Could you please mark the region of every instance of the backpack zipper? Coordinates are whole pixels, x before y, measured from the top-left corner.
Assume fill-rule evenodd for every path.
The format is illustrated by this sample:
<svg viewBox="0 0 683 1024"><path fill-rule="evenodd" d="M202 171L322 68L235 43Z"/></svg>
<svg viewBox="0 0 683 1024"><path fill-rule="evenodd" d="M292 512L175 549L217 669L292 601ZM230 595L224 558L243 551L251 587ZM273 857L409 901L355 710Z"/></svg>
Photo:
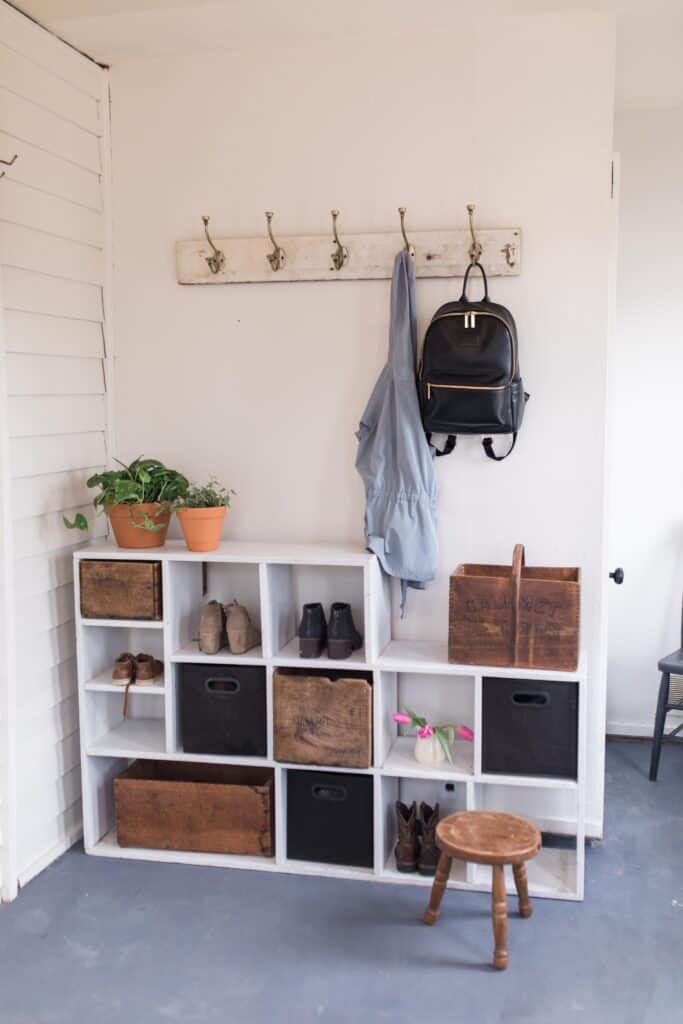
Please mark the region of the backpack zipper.
<svg viewBox="0 0 683 1024"><path fill-rule="evenodd" d="M431 392L432 388L443 388L457 390L486 390L491 391L504 390L507 385L489 386L475 386L439 384L427 382L427 400L431 400Z"/></svg>
<svg viewBox="0 0 683 1024"><path fill-rule="evenodd" d="M498 319L506 328L510 338L513 357L513 368L512 377L517 376L517 354L516 347L513 335L509 325L505 319L498 314L488 311L478 310L475 312L470 311L464 312L451 312L434 316L432 320L432 323L438 320L451 317L465 317L465 328L475 328L476 316L488 316Z"/></svg>

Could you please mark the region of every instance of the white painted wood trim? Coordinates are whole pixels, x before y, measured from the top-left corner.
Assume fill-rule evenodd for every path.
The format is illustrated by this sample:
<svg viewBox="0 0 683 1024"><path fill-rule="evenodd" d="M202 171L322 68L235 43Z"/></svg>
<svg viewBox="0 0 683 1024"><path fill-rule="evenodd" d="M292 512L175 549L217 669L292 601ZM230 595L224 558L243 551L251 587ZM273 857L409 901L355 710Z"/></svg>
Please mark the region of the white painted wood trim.
<svg viewBox="0 0 683 1024"><path fill-rule="evenodd" d="M219 273L213 274L205 260L212 252L205 239L177 242L176 247L177 280L181 284L220 284L253 282L334 281L391 278L395 255L405 246L399 232L379 234L351 234L340 238L350 253L348 263L338 272L332 267L331 256L334 246L330 235L305 236L279 235L274 221L274 233L278 243L286 251L286 263L279 271L273 271L267 258L273 247L266 235L248 238L214 238L214 244L225 254L225 266ZM471 238L468 230L406 232L415 250L415 270L417 278L462 277L470 263L469 252ZM476 230L482 249L481 261L489 276L515 276L521 274L521 228ZM506 261L505 246L510 246L512 266Z"/></svg>
<svg viewBox="0 0 683 1024"><path fill-rule="evenodd" d="M112 468L115 449L115 378L113 286L113 213L112 190L111 137L110 77L106 73L102 78L102 90L100 102L100 114L102 126L102 134L100 140L102 175L102 200L104 215L104 277L102 289L102 307L103 311L102 330L104 349L106 424L105 440L108 466Z"/></svg>

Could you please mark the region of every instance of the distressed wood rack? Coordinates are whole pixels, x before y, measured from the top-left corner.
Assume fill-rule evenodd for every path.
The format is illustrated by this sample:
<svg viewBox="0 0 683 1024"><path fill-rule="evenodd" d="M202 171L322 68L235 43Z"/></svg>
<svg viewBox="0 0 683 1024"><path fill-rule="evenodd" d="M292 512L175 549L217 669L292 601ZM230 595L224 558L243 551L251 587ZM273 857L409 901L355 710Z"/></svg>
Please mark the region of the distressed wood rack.
<svg viewBox="0 0 683 1024"><path fill-rule="evenodd" d="M337 225L338 211L332 210L332 232L328 235L274 237L272 212L266 213L267 233L257 237L211 238L208 228L209 217L203 216L205 239L176 242L177 279L179 284L213 284L385 279L391 277L395 254L404 247L414 257L416 278L462 277L472 262L481 261L489 276L515 276L521 274L521 229L517 227L473 230L474 205L468 208L469 227L464 229L412 232L408 240L405 225L405 208L399 208L400 232L339 235Z"/></svg>

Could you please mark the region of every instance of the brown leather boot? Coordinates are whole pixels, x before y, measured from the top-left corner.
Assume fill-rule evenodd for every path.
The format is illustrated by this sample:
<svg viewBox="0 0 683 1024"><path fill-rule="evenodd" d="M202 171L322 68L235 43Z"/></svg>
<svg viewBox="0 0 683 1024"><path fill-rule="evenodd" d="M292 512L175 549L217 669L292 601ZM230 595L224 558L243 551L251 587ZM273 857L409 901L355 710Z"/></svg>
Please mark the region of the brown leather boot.
<svg viewBox="0 0 683 1024"><path fill-rule="evenodd" d="M216 654L228 644L225 623L225 614L222 605L217 601L213 600L201 607L199 629L199 648L202 653L209 654Z"/></svg>
<svg viewBox="0 0 683 1024"><path fill-rule="evenodd" d="M409 807L401 801L396 801L395 805L398 830L398 838L395 850L396 867L400 873L411 873L416 871L419 851L417 832L417 810L415 801Z"/></svg>
<svg viewBox="0 0 683 1024"><path fill-rule="evenodd" d="M439 806L438 802L433 808L423 801L420 806L420 845L418 865L417 869L420 875L433 876L436 871L440 855L440 851L436 844L436 828L439 818Z"/></svg>
<svg viewBox="0 0 683 1024"><path fill-rule="evenodd" d="M228 644L232 654L245 654L260 642L260 634L258 630L252 623L246 608L234 601L224 606Z"/></svg>

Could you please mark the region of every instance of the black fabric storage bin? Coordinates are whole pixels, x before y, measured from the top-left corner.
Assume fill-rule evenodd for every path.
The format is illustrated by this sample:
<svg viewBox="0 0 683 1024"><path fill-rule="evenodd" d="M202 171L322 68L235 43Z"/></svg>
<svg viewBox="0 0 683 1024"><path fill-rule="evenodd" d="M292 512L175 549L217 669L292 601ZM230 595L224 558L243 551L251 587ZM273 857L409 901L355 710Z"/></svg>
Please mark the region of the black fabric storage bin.
<svg viewBox="0 0 683 1024"><path fill-rule="evenodd" d="M287 855L290 859L373 868L373 780L371 776L353 774L295 770L287 771Z"/></svg>
<svg viewBox="0 0 683 1024"><path fill-rule="evenodd" d="M484 678L482 705L482 770L486 773L556 776L577 779L578 710L578 682L545 681L505 678Z"/></svg>
<svg viewBox="0 0 683 1024"><path fill-rule="evenodd" d="M261 666L182 664L181 669L180 694L180 714L182 741L185 752L196 753L265 757L267 752L266 683L266 668Z"/></svg>

